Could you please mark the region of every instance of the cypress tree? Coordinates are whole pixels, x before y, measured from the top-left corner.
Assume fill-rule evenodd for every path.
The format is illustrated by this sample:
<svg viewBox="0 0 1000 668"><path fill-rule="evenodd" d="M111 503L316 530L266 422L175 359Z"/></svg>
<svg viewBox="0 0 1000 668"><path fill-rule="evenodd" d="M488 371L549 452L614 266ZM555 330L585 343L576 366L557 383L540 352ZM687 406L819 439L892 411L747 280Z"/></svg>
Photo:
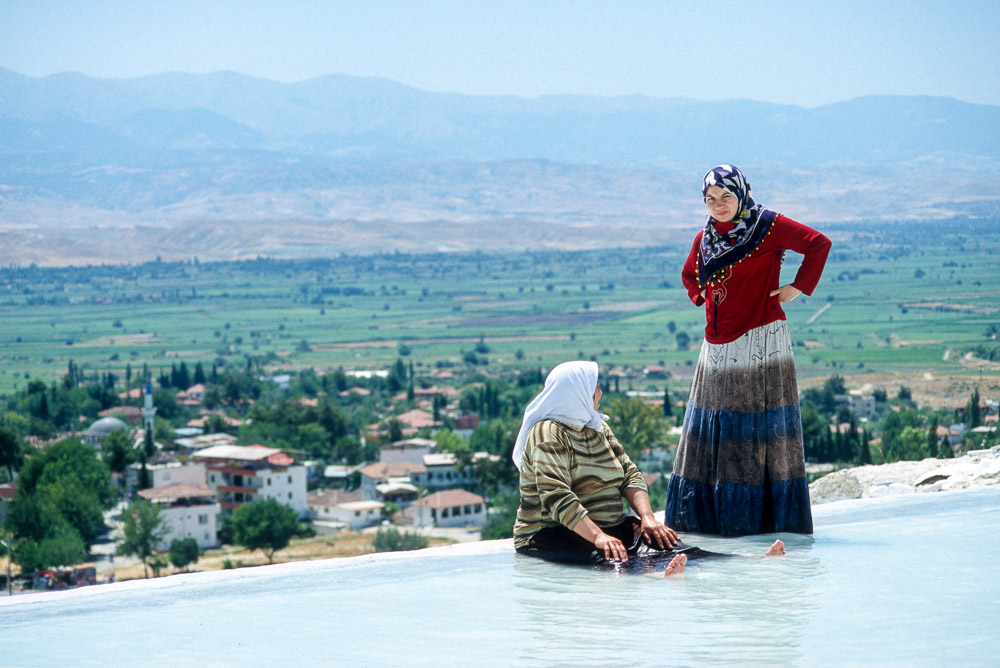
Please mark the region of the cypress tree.
<svg viewBox="0 0 1000 668"><path fill-rule="evenodd" d="M179 384L177 386L179 389L186 390L192 385L189 371L186 364L183 360L178 367L178 380Z"/></svg>
<svg viewBox="0 0 1000 668"><path fill-rule="evenodd" d="M935 415L933 419L928 432L927 440L928 456L932 458L936 458L938 454L938 446L937 431L939 424L938 419Z"/></svg>
<svg viewBox="0 0 1000 668"><path fill-rule="evenodd" d="M980 397L979 389L976 387L971 396L965 412L965 422L968 428L971 429L980 426L981 422Z"/></svg>
<svg viewBox="0 0 1000 668"><path fill-rule="evenodd" d="M938 449L937 458L944 459L954 458L954 449L947 436L945 436L941 442Z"/></svg>
<svg viewBox="0 0 1000 668"><path fill-rule="evenodd" d="M869 437L867 430L862 430L862 436L860 446L859 460L861 465L868 465L872 463L872 459L870 450Z"/></svg>

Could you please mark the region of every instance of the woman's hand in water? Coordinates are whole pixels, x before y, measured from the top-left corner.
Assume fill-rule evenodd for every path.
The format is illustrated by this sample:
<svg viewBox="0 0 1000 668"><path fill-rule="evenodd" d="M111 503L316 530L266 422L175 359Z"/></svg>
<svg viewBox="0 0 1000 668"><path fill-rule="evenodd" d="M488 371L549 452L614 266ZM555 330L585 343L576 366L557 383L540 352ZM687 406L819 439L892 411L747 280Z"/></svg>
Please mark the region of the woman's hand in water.
<svg viewBox="0 0 1000 668"><path fill-rule="evenodd" d="M594 544L598 551L602 553L606 559L621 562L628 562L628 557L627 552L621 541L607 534L602 534L595 539Z"/></svg>
<svg viewBox="0 0 1000 668"><path fill-rule="evenodd" d="M802 291L790 284L788 284L770 292L769 296L773 297L777 296L780 304L792 301L800 295Z"/></svg>
<svg viewBox="0 0 1000 668"><path fill-rule="evenodd" d="M658 547L661 549L667 549L676 546L678 542L678 538L676 532L665 525L650 517L642 519L641 530L643 536L649 545Z"/></svg>

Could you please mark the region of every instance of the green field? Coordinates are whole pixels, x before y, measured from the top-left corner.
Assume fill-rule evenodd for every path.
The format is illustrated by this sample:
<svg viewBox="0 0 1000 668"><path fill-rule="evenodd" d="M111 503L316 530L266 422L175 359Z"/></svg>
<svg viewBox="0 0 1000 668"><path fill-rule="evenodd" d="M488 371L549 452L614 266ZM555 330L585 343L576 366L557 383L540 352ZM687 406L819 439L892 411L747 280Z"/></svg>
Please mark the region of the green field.
<svg viewBox="0 0 1000 668"><path fill-rule="evenodd" d="M688 236L672 247L508 254L346 256L308 261L259 260L229 263L150 263L142 265L65 268L9 267L0 271L0 395L25 387L29 379L53 380L65 372L70 359L90 373L137 371L146 363L154 374L180 361L237 364L254 355L269 369L383 369L401 355L419 370L466 366L475 357L485 371L552 364L572 358L594 358L606 369L640 369L647 364L662 364L672 369L671 387L685 388L704 328L704 313L689 303L678 274L691 242ZM996 333L1000 320L1000 233L991 221L952 220L933 223L820 226L835 242L824 276L813 298L801 297L786 307L803 385L836 372L849 378L849 385L911 386L916 397L944 402L968 398L967 388L979 383L986 397L995 397L1000 386ZM783 270L785 283L793 278L798 258L790 254ZM686 350L679 347L677 333L686 333L692 342Z"/></svg>

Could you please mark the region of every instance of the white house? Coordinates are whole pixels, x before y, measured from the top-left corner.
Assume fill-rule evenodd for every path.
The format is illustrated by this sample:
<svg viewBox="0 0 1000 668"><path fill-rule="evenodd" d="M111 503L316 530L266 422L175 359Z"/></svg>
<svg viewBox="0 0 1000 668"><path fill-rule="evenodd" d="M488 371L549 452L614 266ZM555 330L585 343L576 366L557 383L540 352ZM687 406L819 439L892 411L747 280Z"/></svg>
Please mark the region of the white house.
<svg viewBox="0 0 1000 668"><path fill-rule="evenodd" d="M487 513L485 498L458 488L434 493L413 502L412 506L414 518L414 525L418 527L429 527L433 526L446 527L483 526Z"/></svg>
<svg viewBox="0 0 1000 668"><path fill-rule="evenodd" d="M208 479L208 486L218 493L220 507L228 512L243 504L267 498L272 498L292 508L303 518L307 513L307 474L305 466L297 465L290 456L280 450L257 445L246 446L220 445L203 449L192 454L192 459L205 463Z"/></svg>
<svg viewBox="0 0 1000 668"><path fill-rule="evenodd" d="M310 496L308 500L309 512L318 533L324 533L323 529L335 531L341 528L350 528L356 530L377 524L381 522L384 503L377 501L363 499L357 495L337 489Z"/></svg>
<svg viewBox="0 0 1000 668"><path fill-rule="evenodd" d="M204 462L170 462L162 464L147 465L151 488L161 487L175 483L185 483L196 486L206 486L206 468ZM141 469L141 464L132 463L126 471L126 488L130 490L136 489Z"/></svg>
<svg viewBox="0 0 1000 668"><path fill-rule="evenodd" d="M428 454L435 453L437 449L437 444L434 440L415 437L386 445L381 448L379 462L385 462L406 461L418 464L422 463L422 458Z"/></svg>
<svg viewBox="0 0 1000 668"><path fill-rule="evenodd" d="M180 482L138 491L138 495L162 508L168 531L162 543L156 547L161 550L167 550L174 539L194 538L201 549L218 546L216 518L220 510L216 493L204 485L196 485Z"/></svg>
<svg viewBox="0 0 1000 668"><path fill-rule="evenodd" d="M457 469L457 460L454 454L449 452L429 454L423 456L423 463L426 470L426 479L425 486L429 489L446 489L476 485L476 476L473 468L470 464L461 470Z"/></svg>
<svg viewBox="0 0 1000 668"><path fill-rule="evenodd" d="M427 471L425 465L404 461L374 463L360 469L361 479L361 493L364 499L382 501L391 501L405 507L416 496L417 487L425 485Z"/></svg>
<svg viewBox="0 0 1000 668"><path fill-rule="evenodd" d="M198 450L218 445L234 445L236 441L236 437L225 432L221 433L199 434L194 436L174 439L174 443L183 448L190 451L194 450Z"/></svg>
<svg viewBox="0 0 1000 668"><path fill-rule="evenodd" d="M361 500L338 504L330 509L329 516L335 521L341 522L356 530L366 527L375 525L380 523L382 519L382 510L385 504L377 501Z"/></svg>

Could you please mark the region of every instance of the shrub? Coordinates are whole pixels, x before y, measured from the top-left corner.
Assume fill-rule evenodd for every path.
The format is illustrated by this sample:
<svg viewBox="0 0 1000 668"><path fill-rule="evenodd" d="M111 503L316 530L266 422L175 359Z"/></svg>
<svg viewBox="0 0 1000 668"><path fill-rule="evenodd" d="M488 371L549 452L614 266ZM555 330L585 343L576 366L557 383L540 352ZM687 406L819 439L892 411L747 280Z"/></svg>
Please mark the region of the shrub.
<svg viewBox="0 0 1000 668"><path fill-rule="evenodd" d="M426 548L428 544L428 539L420 534L408 532L401 532L393 527L385 527L379 529L372 543L376 552L402 551L415 550Z"/></svg>

